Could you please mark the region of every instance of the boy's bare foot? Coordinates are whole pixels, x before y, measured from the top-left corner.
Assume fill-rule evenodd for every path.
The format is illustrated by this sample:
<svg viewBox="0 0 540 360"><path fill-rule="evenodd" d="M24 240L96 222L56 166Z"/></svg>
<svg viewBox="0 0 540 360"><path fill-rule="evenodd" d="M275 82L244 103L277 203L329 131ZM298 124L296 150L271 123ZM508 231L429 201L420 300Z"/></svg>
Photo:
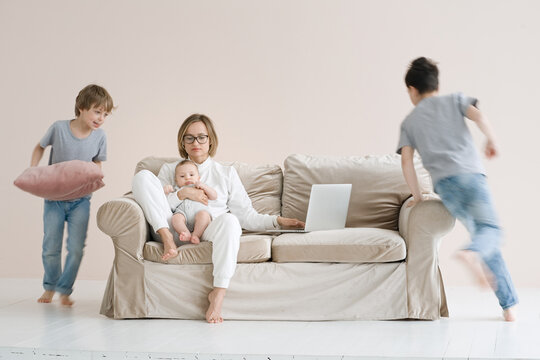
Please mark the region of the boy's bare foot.
<svg viewBox="0 0 540 360"><path fill-rule="evenodd" d="M191 235L191 240L190 238L191 243L195 244L199 244L200 242L200 241L199 237L195 235Z"/></svg>
<svg viewBox="0 0 540 360"><path fill-rule="evenodd" d="M503 316L505 321L512 322L517 320L517 316L515 308L515 306L503 310Z"/></svg>
<svg viewBox="0 0 540 360"><path fill-rule="evenodd" d="M50 291L46 290L41 296L37 301L39 303L51 303L53 297L55 293L55 291Z"/></svg>
<svg viewBox="0 0 540 360"><path fill-rule="evenodd" d="M188 232L184 231L179 233L179 240L182 241L190 241L192 237L192 234Z"/></svg>
<svg viewBox="0 0 540 360"><path fill-rule="evenodd" d="M225 296L226 290L225 288L215 288L209 293L208 297L210 304L208 309L206 313L206 318L207 322L212 323L221 323L223 320L221 313L222 304Z"/></svg>
<svg viewBox="0 0 540 360"><path fill-rule="evenodd" d="M71 300L69 296L70 295L61 294L60 297L61 304L62 306L71 307L73 305L74 301Z"/></svg>
<svg viewBox="0 0 540 360"><path fill-rule="evenodd" d="M455 256L467 266L472 273L476 280L479 286L483 288L490 288L496 289L495 280L494 282L493 276L483 263L482 261L476 252L469 250L459 250Z"/></svg>

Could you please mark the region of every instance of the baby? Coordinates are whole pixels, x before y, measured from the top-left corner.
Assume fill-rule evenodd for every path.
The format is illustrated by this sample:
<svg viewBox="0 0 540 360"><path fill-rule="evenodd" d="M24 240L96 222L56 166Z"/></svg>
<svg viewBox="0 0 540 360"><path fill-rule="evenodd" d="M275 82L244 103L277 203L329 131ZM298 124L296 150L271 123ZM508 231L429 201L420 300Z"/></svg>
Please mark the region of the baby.
<svg viewBox="0 0 540 360"><path fill-rule="evenodd" d="M209 200L217 200L217 194L214 189L200 182L200 178L197 166L192 160L183 160L178 163L175 169L175 180L176 186L168 185L164 185L164 191L168 198L169 203L173 212L172 221L172 225L174 229L179 235L179 241L189 241L194 244L198 244L202 235L212 219L208 206L196 201L188 199L179 199L178 195L178 191L185 186L190 186L195 187L204 191ZM178 206L178 200L182 200Z"/></svg>

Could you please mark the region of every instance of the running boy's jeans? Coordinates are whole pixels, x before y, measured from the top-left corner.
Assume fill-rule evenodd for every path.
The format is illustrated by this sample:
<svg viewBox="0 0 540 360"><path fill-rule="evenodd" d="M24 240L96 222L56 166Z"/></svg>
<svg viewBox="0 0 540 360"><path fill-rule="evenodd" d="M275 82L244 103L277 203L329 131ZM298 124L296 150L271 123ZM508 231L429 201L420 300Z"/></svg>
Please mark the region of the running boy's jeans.
<svg viewBox="0 0 540 360"><path fill-rule="evenodd" d="M501 254L500 249L502 234L495 211L485 176L481 174L461 174L439 180L435 185L435 192L439 194L443 203L452 214L464 224L471 236L471 244L466 250L476 251L493 274L496 286L495 293L499 301L500 306L504 309L514 306L518 303L517 294L511 278Z"/></svg>
<svg viewBox="0 0 540 360"><path fill-rule="evenodd" d="M89 196L71 201L55 201L45 200L43 220L44 220L44 232L42 258L44 269L44 273L43 286L45 290L58 292L66 295L70 295L77 275L83 254L87 232L89 218L90 204ZM66 244L67 250L67 254L63 272L61 265L62 255L61 257L65 221L67 224L68 234Z"/></svg>

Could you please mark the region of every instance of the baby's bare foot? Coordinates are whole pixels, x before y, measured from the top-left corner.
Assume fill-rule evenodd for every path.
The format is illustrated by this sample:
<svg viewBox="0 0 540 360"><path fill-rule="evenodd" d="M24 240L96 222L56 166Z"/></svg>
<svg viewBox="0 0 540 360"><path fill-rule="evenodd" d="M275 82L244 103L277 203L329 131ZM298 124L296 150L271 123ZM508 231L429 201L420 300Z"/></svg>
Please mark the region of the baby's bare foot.
<svg viewBox="0 0 540 360"><path fill-rule="evenodd" d="M468 250L461 250L456 253L456 257L466 265L475 278L478 285L483 288L488 288L490 287L494 289L496 288L496 284L490 271L486 267L476 252Z"/></svg>
<svg viewBox="0 0 540 360"><path fill-rule="evenodd" d="M200 241L199 237L195 235L191 235L191 240L190 238L191 243L195 244L199 244L200 242Z"/></svg>
<svg viewBox="0 0 540 360"><path fill-rule="evenodd" d="M61 304L62 306L71 307L74 303L75 302L70 299L69 295L61 294L60 297Z"/></svg>
<svg viewBox="0 0 540 360"><path fill-rule="evenodd" d="M53 297L55 293L55 291L50 291L46 290L37 301L39 303L51 303Z"/></svg>
<svg viewBox="0 0 540 360"><path fill-rule="evenodd" d="M207 322L212 323L219 323L223 322L223 319L221 313L222 304L226 293L226 289L222 288L215 288L209 293L208 297L210 304L208 309L206 313L206 318Z"/></svg>
<svg viewBox="0 0 540 360"><path fill-rule="evenodd" d="M192 235L191 233L187 231L184 231L179 233L179 240L182 241L191 241Z"/></svg>
<svg viewBox="0 0 540 360"><path fill-rule="evenodd" d="M515 306L503 310L503 316L505 321L512 322L517 320L517 316Z"/></svg>

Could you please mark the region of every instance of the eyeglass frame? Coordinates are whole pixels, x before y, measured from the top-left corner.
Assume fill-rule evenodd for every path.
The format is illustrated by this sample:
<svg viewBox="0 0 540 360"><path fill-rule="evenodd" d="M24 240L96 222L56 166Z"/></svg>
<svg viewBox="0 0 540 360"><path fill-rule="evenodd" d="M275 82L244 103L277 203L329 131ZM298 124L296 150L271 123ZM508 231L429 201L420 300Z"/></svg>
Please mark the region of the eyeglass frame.
<svg viewBox="0 0 540 360"><path fill-rule="evenodd" d="M193 144L196 140L198 144L206 144L208 141L209 137L210 136L206 134L204 135L199 135L195 136L191 135L184 135L183 138L183 142L186 144ZM190 141L186 140L186 138L192 138L192 140ZM200 139L200 138L204 138L205 139L202 143Z"/></svg>

